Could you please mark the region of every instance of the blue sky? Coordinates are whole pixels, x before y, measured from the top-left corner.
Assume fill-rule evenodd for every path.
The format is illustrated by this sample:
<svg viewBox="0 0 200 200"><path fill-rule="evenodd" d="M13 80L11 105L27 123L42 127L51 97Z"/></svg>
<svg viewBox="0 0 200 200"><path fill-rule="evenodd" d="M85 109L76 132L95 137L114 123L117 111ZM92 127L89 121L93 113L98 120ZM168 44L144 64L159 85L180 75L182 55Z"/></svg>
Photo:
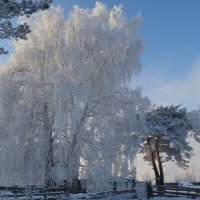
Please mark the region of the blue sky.
<svg viewBox="0 0 200 200"><path fill-rule="evenodd" d="M133 77L132 85L141 85L143 89L143 94L148 96L152 101L152 103L170 105L168 104L179 104L181 103L189 109L196 109L198 104L200 104L200 87L198 83L200 72L200 19L200 0L140 0L101 0L111 9L114 5L123 4L124 10L130 18L131 17L135 16L138 11L141 11L144 19L144 21L141 27L141 35L144 45L144 51L141 59L142 65L142 69L140 74L137 78ZM94 7L96 0L54 0L54 4L59 5L64 8L66 17L74 4L84 8L90 8ZM1 56L1 63L6 63L9 56ZM8 41L1 42L0 46L4 45L5 46Z"/></svg>

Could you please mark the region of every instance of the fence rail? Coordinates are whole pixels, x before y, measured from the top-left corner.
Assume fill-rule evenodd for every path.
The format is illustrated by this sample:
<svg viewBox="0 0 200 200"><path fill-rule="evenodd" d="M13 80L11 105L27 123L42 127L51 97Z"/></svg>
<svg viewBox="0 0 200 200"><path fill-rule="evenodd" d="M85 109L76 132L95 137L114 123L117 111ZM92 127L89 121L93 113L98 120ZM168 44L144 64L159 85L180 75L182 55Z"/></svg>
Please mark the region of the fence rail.
<svg viewBox="0 0 200 200"><path fill-rule="evenodd" d="M200 188L185 187L172 185L165 185L163 186L159 185L155 185L157 186L153 186L153 195L156 196L162 196L177 197L181 197L196 198L200 198Z"/></svg>
<svg viewBox="0 0 200 200"><path fill-rule="evenodd" d="M70 189L73 190L73 188L68 187L65 185L60 185L62 186L52 187L38 187L34 186L20 187L17 186L9 187L0 186L0 199L11 199L15 198L16 199L20 199L23 197L30 199L32 198L36 200L45 200L49 199L53 200L64 199L71 199L70 196L71 196ZM111 196L129 193L133 194L133 197L136 197L136 192L134 188L133 189L119 190L112 190L101 192L95 193L91 193L88 198L89 200L91 196L91 199L102 198L107 196ZM81 186L76 186L79 187ZM84 199L84 194L83 197Z"/></svg>

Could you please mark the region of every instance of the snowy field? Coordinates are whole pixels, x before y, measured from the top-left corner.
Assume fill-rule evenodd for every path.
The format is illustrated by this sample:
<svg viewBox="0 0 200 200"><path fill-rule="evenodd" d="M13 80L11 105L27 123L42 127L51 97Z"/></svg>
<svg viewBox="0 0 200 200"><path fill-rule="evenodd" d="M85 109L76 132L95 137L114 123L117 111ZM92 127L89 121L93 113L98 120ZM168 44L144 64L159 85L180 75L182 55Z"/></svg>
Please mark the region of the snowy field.
<svg viewBox="0 0 200 200"><path fill-rule="evenodd" d="M113 195L107 195L103 197L99 196L95 194L75 194L68 196L70 197L64 198L57 198L60 200L66 200L70 199L75 200L92 199L107 200L124 200L137 199L133 194L129 193L130 194ZM0 195L0 200L31 200L40 199L40 198L42 199L43 197L32 198L28 197L20 197L16 198L14 197L10 198L6 197L1 197Z"/></svg>
<svg viewBox="0 0 200 200"><path fill-rule="evenodd" d="M130 200L132 199L139 200L141 199L136 198L133 194L126 194L116 195L112 196L112 195L100 198L100 197L89 194L87 195L79 194L75 194L77 195L71 195L71 196L67 198L62 198L58 200L66 200L70 199L75 200L91 199L108 200ZM154 198L150 198L150 200L187 200L190 198L178 197L152 197ZM21 198L6 198L0 197L0 200L35 200L35 198L29 198L25 197ZM143 199L141 200L146 200L147 199Z"/></svg>
<svg viewBox="0 0 200 200"><path fill-rule="evenodd" d="M108 196L109 197L97 198L100 200L129 200L134 199L138 200L136 199L140 200L139 199L134 197L133 195L129 194L121 194L123 195ZM173 199L178 200L187 200L190 198L180 197L152 197L154 198L150 198L150 200L175 200ZM73 199L77 200L81 200L83 198L74 197ZM89 199L93 199L95 198L91 198ZM145 200L144 198L143 200Z"/></svg>
<svg viewBox="0 0 200 200"><path fill-rule="evenodd" d="M108 200L125 200L136 199L136 197L132 194L131 193L129 194L113 195L109 195L105 197L99 198L99 197L94 195L90 195L84 196L84 197L78 194L76 195L72 195L69 199L79 200L84 199L93 199Z"/></svg>
<svg viewBox="0 0 200 200"><path fill-rule="evenodd" d="M150 198L150 200L175 200L173 199L178 200L187 200L190 198L180 197L152 197L154 198Z"/></svg>

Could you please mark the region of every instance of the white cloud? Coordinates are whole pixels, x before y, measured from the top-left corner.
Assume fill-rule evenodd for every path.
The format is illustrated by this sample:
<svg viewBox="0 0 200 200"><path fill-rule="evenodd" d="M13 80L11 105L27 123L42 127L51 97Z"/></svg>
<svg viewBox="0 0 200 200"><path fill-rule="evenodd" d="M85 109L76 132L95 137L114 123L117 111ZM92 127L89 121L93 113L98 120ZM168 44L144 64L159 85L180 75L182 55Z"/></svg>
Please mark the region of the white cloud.
<svg viewBox="0 0 200 200"><path fill-rule="evenodd" d="M0 69L4 67L4 65L5 64L1 63L1 59L0 62ZM0 54L0 56L1 56L1 55Z"/></svg>
<svg viewBox="0 0 200 200"><path fill-rule="evenodd" d="M185 77L181 76L175 79L170 77L166 77L165 74L159 73L158 71L154 71L148 74L148 73L144 71L139 78L134 84L138 84L142 85L143 89L143 94L149 97L153 103L165 105L169 105L173 104L175 105L182 104L184 108L185 107L186 107L190 110L195 109L197 109L199 104L200 104L200 59L199 59L194 62L189 72Z"/></svg>

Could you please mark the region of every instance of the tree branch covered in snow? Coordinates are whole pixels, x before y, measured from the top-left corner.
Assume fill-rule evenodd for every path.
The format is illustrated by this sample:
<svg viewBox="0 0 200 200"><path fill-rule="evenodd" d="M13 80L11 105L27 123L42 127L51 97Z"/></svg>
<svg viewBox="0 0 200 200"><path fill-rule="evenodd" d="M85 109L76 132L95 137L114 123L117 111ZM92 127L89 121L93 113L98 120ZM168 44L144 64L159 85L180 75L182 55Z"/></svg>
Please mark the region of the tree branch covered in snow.
<svg viewBox="0 0 200 200"><path fill-rule="evenodd" d="M195 110L191 111L187 114L187 116L190 122L191 126L191 132L190 132L192 137L194 137L194 139L198 142L200 142L200 108L199 110Z"/></svg>

